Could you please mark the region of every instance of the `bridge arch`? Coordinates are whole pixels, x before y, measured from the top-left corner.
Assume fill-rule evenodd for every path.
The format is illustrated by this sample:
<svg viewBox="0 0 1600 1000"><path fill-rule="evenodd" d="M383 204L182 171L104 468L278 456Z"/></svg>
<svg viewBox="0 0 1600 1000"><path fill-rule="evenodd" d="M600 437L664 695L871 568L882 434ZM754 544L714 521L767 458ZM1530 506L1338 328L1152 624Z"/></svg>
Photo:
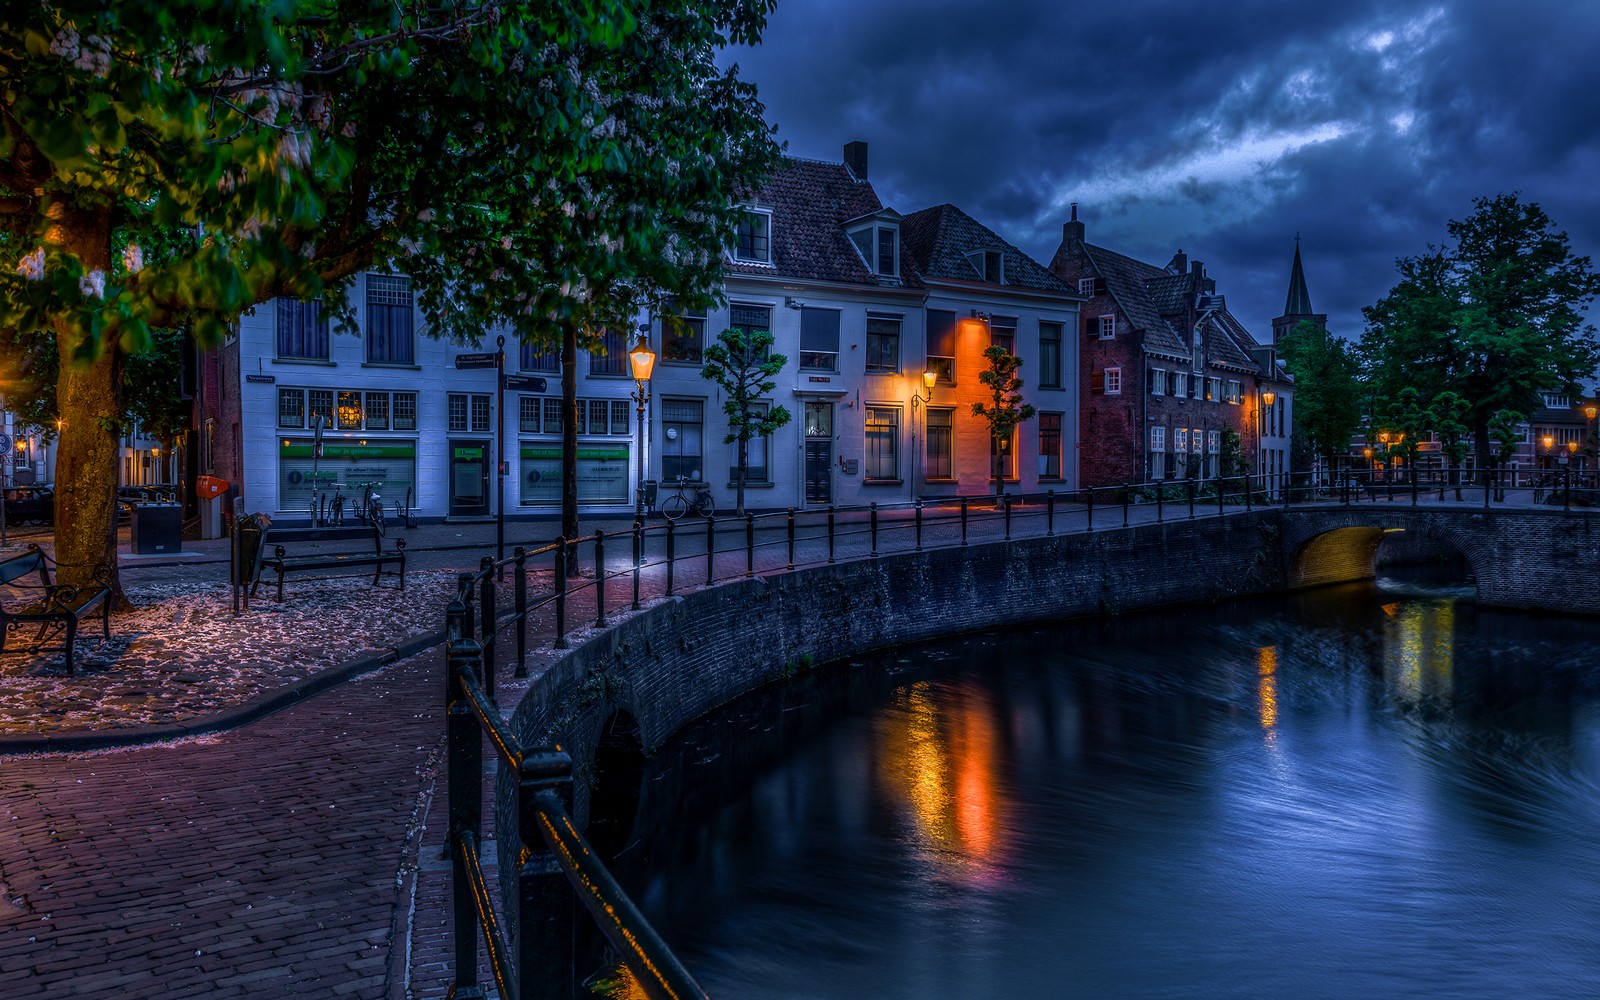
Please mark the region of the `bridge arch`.
<svg viewBox="0 0 1600 1000"><path fill-rule="evenodd" d="M633 829L641 798L645 759L640 726L636 718L627 710L617 709L602 724L593 755L588 798L588 820L587 837L598 854L608 862L623 850Z"/></svg>
<svg viewBox="0 0 1600 1000"><path fill-rule="evenodd" d="M1285 533L1286 583L1291 590L1375 578L1379 562L1426 562L1440 559L1461 558L1476 581L1483 558L1481 537L1461 536L1454 525L1428 518L1399 515L1367 515L1342 512L1338 515L1302 522Z"/></svg>

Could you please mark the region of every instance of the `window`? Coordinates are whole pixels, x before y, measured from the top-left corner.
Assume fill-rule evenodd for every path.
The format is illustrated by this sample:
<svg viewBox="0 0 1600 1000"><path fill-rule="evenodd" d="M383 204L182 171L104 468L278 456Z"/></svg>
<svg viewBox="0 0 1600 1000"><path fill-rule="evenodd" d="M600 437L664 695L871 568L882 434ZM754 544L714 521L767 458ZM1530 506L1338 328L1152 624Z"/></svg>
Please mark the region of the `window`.
<svg viewBox="0 0 1600 1000"><path fill-rule="evenodd" d="M695 482L703 482L703 421L704 401L697 399L665 399L662 404L663 441L662 452L662 476L666 482L675 482L680 478Z"/></svg>
<svg viewBox="0 0 1600 1000"><path fill-rule="evenodd" d="M758 210L744 210L736 228L733 256L734 261L767 264L771 263L770 233L772 217L770 212Z"/></svg>
<svg viewBox="0 0 1600 1000"><path fill-rule="evenodd" d="M770 307L753 305L733 304L730 308L730 329L736 330L748 336L758 332L770 334L772 325L772 311ZM764 349L761 353L763 359L768 352Z"/></svg>
<svg viewBox="0 0 1600 1000"><path fill-rule="evenodd" d="M302 302L281 297L276 302L277 336L277 359L329 360L329 327L321 302Z"/></svg>
<svg viewBox="0 0 1600 1000"><path fill-rule="evenodd" d="M341 430L359 430L363 428L363 418L362 393L358 391L340 391L337 396L337 428Z"/></svg>
<svg viewBox="0 0 1600 1000"><path fill-rule="evenodd" d="M368 274L367 279L367 341L366 362L377 364L400 364L409 365L414 364L413 295L409 278Z"/></svg>
<svg viewBox="0 0 1600 1000"><path fill-rule="evenodd" d="M1016 466L1015 445L1016 433L1014 428L1012 434L1008 437L998 441L1000 452L999 468L1002 478L1006 480L1016 480ZM993 434L989 434L989 454L991 474L994 467L996 439Z"/></svg>
<svg viewBox="0 0 1600 1000"><path fill-rule="evenodd" d="M490 396L486 394L449 393L447 397L448 431L453 432L488 432L490 428Z"/></svg>
<svg viewBox="0 0 1600 1000"><path fill-rule="evenodd" d="M334 390L308 389L308 401L307 426L311 426L317 417L321 417L325 428L331 429L334 425L334 403L335 395Z"/></svg>
<svg viewBox="0 0 1600 1000"><path fill-rule="evenodd" d="M541 428L540 420L541 408L541 397L531 396L521 396L519 402L519 421L518 428L521 433L539 433Z"/></svg>
<svg viewBox="0 0 1600 1000"><path fill-rule="evenodd" d="M1242 383L1238 380L1230 380L1227 382L1226 401L1237 404L1241 402L1242 398Z"/></svg>
<svg viewBox="0 0 1600 1000"><path fill-rule="evenodd" d="M999 251L991 250L981 250L967 253L966 258L982 280L992 283L1004 284L1003 254Z"/></svg>
<svg viewBox="0 0 1600 1000"><path fill-rule="evenodd" d="M1106 395L1116 395L1121 393L1121 376L1120 367L1109 367L1104 370L1104 391Z"/></svg>
<svg viewBox="0 0 1600 1000"><path fill-rule="evenodd" d="M301 389L280 388L278 393L279 397L279 418L278 427L283 428L300 428L306 426L305 411L305 391Z"/></svg>
<svg viewBox="0 0 1600 1000"><path fill-rule="evenodd" d="M600 332L597 345L590 353L590 375L627 376L630 370L627 354L627 346L624 342L625 336L624 331L607 329Z"/></svg>
<svg viewBox="0 0 1600 1000"><path fill-rule="evenodd" d="M953 479L953 409L926 409L926 456L925 479Z"/></svg>
<svg viewBox="0 0 1600 1000"><path fill-rule="evenodd" d="M543 347L533 342L523 341L520 346L520 370L528 372L560 373L560 348L555 346Z"/></svg>
<svg viewBox="0 0 1600 1000"><path fill-rule="evenodd" d="M1166 428L1162 426L1150 427L1149 460L1149 477L1151 481L1160 481L1166 479Z"/></svg>
<svg viewBox="0 0 1600 1000"><path fill-rule="evenodd" d="M1207 447L1206 474L1208 478L1217 479L1220 474L1220 446L1221 432L1217 430L1210 430L1207 434Z"/></svg>
<svg viewBox="0 0 1600 1000"><path fill-rule="evenodd" d="M1180 462L1188 450L1189 433L1187 429L1181 427L1174 429L1174 472L1181 474Z"/></svg>
<svg viewBox="0 0 1600 1000"><path fill-rule="evenodd" d="M1096 290L1096 279L1092 277L1085 277L1078 279L1078 291L1080 295L1090 296L1094 295Z"/></svg>
<svg viewBox="0 0 1600 1000"><path fill-rule="evenodd" d="M1017 321L1015 317L992 316L989 325L991 346L999 346L1004 348L1008 354L1015 354L1015 337Z"/></svg>
<svg viewBox="0 0 1600 1000"><path fill-rule="evenodd" d="M746 470L745 483L770 483L770 454L771 440L769 435L755 435L746 442ZM729 473L730 483L736 480L739 456L739 442L735 440L729 444ZM770 409L770 402L759 401L750 403L751 415L757 419L765 418Z"/></svg>
<svg viewBox="0 0 1600 1000"><path fill-rule="evenodd" d="M1221 401L1222 393L1222 379L1214 377L1207 377L1204 381L1204 398L1211 401Z"/></svg>
<svg viewBox="0 0 1600 1000"><path fill-rule="evenodd" d="M841 314L839 310L801 307L801 334L799 366L805 369L832 371L836 370L840 338L840 320Z"/></svg>
<svg viewBox="0 0 1600 1000"><path fill-rule="evenodd" d="M1170 395L1177 397L1184 397L1188 395L1188 386L1189 376L1187 372L1176 371L1171 373L1170 378Z"/></svg>
<svg viewBox="0 0 1600 1000"><path fill-rule="evenodd" d="M561 434L563 426L563 416L562 399L546 397L543 404L543 433L550 434Z"/></svg>
<svg viewBox="0 0 1600 1000"><path fill-rule="evenodd" d="M958 329L955 312L942 310L928 310L926 314L927 332L927 348L926 357L928 368L939 373L938 382L950 384L954 381L953 363L955 358Z"/></svg>
<svg viewBox="0 0 1600 1000"><path fill-rule="evenodd" d="M1544 395L1544 403L1547 408L1565 408L1571 406L1570 399L1567 395L1548 393Z"/></svg>
<svg viewBox="0 0 1600 1000"><path fill-rule="evenodd" d="M1164 395L1166 391L1167 377L1167 371L1163 369L1150 369L1148 375L1149 395Z"/></svg>
<svg viewBox="0 0 1600 1000"><path fill-rule="evenodd" d="M370 430L389 430L389 410L390 394L386 392L365 392L366 408L366 427Z"/></svg>
<svg viewBox="0 0 1600 1000"><path fill-rule="evenodd" d="M1039 413L1039 461L1038 474L1040 479L1060 479L1062 475L1062 457L1061 448L1063 415L1059 413L1043 413Z"/></svg>
<svg viewBox="0 0 1600 1000"><path fill-rule="evenodd" d="M392 396L393 429L397 431L404 430L409 430L413 431L417 429L417 419L416 392L395 392Z"/></svg>
<svg viewBox="0 0 1600 1000"><path fill-rule="evenodd" d="M893 276L898 274L897 260L898 256L896 231L892 228L886 227L879 227L877 231L877 265L876 270L879 275Z"/></svg>
<svg viewBox="0 0 1600 1000"><path fill-rule="evenodd" d="M662 362L702 363L705 343L705 317L703 312L685 312L676 314L670 313L663 317Z"/></svg>
<svg viewBox="0 0 1600 1000"><path fill-rule="evenodd" d="M1191 477L1198 477L1202 475L1202 471L1204 436L1204 430L1196 428L1191 431L1190 438L1190 447L1191 459L1186 473Z"/></svg>
<svg viewBox="0 0 1600 1000"><path fill-rule="evenodd" d="M866 321L866 352L865 367L867 372L899 372L900 341L902 322L900 317L869 314Z"/></svg>
<svg viewBox="0 0 1600 1000"><path fill-rule="evenodd" d="M1094 318L1094 330L1099 340L1111 340L1116 338L1116 318L1114 314L1107 314Z"/></svg>
<svg viewBox="0 0 1600 1000"><path fill-rule="evenodd" d="M900 477L898 465L898 427L900 412L896 407L869 407L866 411L865 446L865 479L869 481L898 481Z"/></svg>
<svg viewBox="0 0 1600 1000"><path fill-rule="evenodd" d="M1062 349L1063 329L1062 324L1058 323L1041 321L1039 325L1040 335L1039 388L1062 388Z"/></svg>

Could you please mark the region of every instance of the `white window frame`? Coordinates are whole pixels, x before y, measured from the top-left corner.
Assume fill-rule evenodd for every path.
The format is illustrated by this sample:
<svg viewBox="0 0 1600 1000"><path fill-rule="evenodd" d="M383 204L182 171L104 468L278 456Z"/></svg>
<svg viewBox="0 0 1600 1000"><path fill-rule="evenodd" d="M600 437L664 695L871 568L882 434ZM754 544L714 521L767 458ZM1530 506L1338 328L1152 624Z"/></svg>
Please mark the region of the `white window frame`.
<svg viewBox="0 0 1600 1000"><path fill-rule="evenodd" d="M1004 255L1001 251L984 249L968 252L965 256L969 263L977 273L980 280L996 284L1005 284L1005 266ZM988 266L991 255L995 260L995 277L991 279L988 272Z"/></svg>
<svg viewBox="0 0 1600 1000"><path fill-rule="evenodd" d="M1096 279L1093 277L1081 277L1078 281L1078 292L1082 295L1093 296L1095 293L1095 287Z"/></svg>
<svg viewBox="0 0 1600 1000"><path fill-rule="evenodd" d="M764 256L743 256L740 249L738 228L736 228L732 245L729 248L729 258L738 263L754 264L772 266L773 211L769 209L746 206L741 209L742 217L759 217L764 219L766 251Z"/></svg>
<svg viewBox="0 0 1600 1000"><path fill-rule="evenodd" d="M1120 395L1122 390L1121 367L1106 367L1104 371L1104 395Z"/></svg>
<svg viewBox="0 0 1600 1000"><path fill-rule="evenodd" d="M1167 381L1167 370L1159 368L1150 368L1150 378L1149 395L1166 395Z"/></svg>
<svg viewBox="0 0 1600 1000"><path fill-rule="evenodd" d="M1166 427L1162 425L1150 427L1149 446L1149 474L1151 481L1165 480L1166 462Z"/></svg>
<svg viewBox="0 0 1600 1000"><path fill-rule="evenodd" d="M1170 373L1169 394L1175 397L1186 397L1188 393L1188 387L1189 373L1182 371L1174 371Z"/></svg>
<svg viewBox="0 0 1600 1000"><path fill-rule="evenodd" d="M1108 313L1097 317L1096 335L1099 340L1114 340L1116 336L1116 317L1114 313Z"/></svg>

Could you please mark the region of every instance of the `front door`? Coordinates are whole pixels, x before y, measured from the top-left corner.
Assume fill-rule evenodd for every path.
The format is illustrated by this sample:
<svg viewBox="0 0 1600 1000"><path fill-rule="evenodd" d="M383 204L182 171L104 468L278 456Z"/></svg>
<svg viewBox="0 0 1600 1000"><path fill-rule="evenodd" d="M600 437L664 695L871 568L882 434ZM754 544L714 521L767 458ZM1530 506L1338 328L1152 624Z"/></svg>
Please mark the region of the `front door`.
<svg viewBox="0 0 1600 1000"><path fill-rule="evenodd" d="M806 402L805 407L805 464L804 473L806 505L826 505L832 503L831 479L833 458L832 402Z"/></svg>
<svg viewBox="0 0 1600 1000"><path fill-rule="evenodd" d="M481 440L454 440L449 442L450 455L449 468L450 495L448 512L451 517L487 516L490 512L489 461L489 442Z"/></svg>

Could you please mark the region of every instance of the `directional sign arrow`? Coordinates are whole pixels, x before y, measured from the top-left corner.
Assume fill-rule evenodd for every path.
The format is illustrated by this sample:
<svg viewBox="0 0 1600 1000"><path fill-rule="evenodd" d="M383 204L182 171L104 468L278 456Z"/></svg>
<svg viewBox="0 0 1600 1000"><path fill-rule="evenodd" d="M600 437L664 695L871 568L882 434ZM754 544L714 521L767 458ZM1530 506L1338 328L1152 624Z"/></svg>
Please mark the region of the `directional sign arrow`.
<svg viewBox="0 0 1600 1000"><path fill-rule="evenodd" d="M518 390L544 393L547 389L547 382L545 378L511 373L506 373L504 377L504 388L508 390Z"/></svg>

